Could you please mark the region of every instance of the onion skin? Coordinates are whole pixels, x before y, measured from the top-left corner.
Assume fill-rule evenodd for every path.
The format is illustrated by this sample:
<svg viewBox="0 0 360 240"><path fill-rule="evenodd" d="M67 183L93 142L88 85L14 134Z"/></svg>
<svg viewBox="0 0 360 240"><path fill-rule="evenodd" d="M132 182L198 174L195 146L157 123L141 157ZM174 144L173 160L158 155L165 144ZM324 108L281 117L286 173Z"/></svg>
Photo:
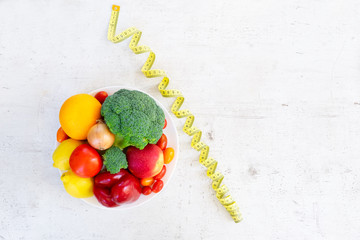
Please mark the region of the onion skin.
<svg viewBox="0 0 360 240"><path fill-rule="evenodd" d="M87 136L88 143L94 148L98 150L105 150L111 147L113 144L115 140L115 134L111 133L107 126L103 121L99 120L98 120L96 124L90 128L90 129Z"/></svg>

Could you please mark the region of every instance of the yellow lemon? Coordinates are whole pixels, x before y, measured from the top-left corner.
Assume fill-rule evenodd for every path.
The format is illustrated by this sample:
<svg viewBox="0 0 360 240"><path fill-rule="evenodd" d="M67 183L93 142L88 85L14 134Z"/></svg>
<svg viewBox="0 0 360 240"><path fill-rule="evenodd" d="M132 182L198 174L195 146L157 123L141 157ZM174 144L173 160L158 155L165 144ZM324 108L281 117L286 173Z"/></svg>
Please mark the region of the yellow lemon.
<svg viewBox="0 0 360 240"><path fill-rule="evenodd" d="M84 141L82 141L71 139L67 139L60 143L61 144L57 147L52 156L53 160L54 161L53 166L61 170L69 170L70 168L69 163L69 159L72 153L76 147L84 143Z"/></svg>
<svg viewBox="0 0 360 240"><path fill-rule="evenodd" d="M76 198L85 198L93 196L93 178L82 178L78 176L70 170L67 172L62 174L61 179L63 183L65 190L72 196Z"/></svg>
<svg viewBox="0 0 360 240"><path fill-rule="evenodd" d="M72 138L78 140L83 140L87 138L87 134L89 130L96 122L101 116L100 112L101 108L101 104L97 99L92 96L88 94L77 94L67 99L63 104L60 110L59 117L60 123L62 128L67 135Z"/></svg>

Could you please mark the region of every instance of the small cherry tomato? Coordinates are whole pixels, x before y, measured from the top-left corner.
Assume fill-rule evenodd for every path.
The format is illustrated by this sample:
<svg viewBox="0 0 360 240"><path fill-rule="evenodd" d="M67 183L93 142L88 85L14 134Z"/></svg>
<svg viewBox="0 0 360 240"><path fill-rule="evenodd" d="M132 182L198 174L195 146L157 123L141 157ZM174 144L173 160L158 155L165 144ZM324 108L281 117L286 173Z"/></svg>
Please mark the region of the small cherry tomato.
<svg viewBox="0 0 360 240"><path fill-rule="evenodd" d="M60 143L65 140L69 138L67 134L66 134L62 128L63 127L60 127L57 132L57 141Z"/></svg>
<svg viewBox="0 0 360 240"><path fill-rule="evenodd" d="M163 167L159 174L157 174L154 178L155 180L159 180L162 179L166 172L166 167L164 164Z"/></svg>
<svg viewBox="0 0 360 240"><path fill-rule="evenodd" d="M167 145L167 138L165 134L162 134L161 138L159 140L156 144L160 149L164 151Z"/></svg>
<svg viewBox="0 0 360 240"><path fill-rule="evenodd" d="M163 181L161 180L156 180L152 187L152 191L155 193L157 193L161 191L163 187Z"/></svg>
<svg viewBox="0 0 360 240"><path fill-rule="evenodd" d="M167 120L165 118L165 121L163 129L165 129L167 125Z"/></svg>
<svg viewBox="0 0 360 240"><path fill-rule="evenodd" d="M171 162L173 160L174 156L174 149L172 148L166 148L163 153L164 153L164 163L167 164Z"/></svg>
<svg viewBox="0 0 360 240"><path fill-rule="evenodd" d="M95 95L96 100L97 99L102 105L103 103L108 96L108 93L104 91L101 91L99 92Z"/></svg>
<svg viewBox="0 0 360 240"><path fill-rule="evenodd" d="M142 186L149 186L153 184L154 182L154 178L150 177L151 178L142 178L140 181L140 182Z"/></svg>
<svg viewBox="0 0 360 240"><path fill-rule="evenodd" d="M152 191L150 187L148 186L146 186L142 188L142 193L145 195L149 195Z"/></svg>

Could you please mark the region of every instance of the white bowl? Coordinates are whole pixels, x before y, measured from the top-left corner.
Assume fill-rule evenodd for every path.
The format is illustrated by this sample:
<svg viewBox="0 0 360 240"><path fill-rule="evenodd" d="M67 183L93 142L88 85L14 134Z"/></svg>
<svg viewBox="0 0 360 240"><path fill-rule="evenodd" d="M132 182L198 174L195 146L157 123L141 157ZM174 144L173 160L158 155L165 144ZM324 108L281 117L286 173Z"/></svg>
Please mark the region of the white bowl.
<svg viewBox="0 0 360 240"><path fill-rule="evenodd" d="M89 93L90 95L94 96L97 92L102 91L106 91L110 95L114 94L117 91L121 89L136 90L144 93L148 95L153 99L154 99L158 106L160 106L164 112L167 123L167 127L162 131L166 135L168 140L167 147L172 147L175 152L174 159L168 164L166 164L166 174L162 179L164 186L162 190L158 193L151 193L150 195L146 195L141 194L138 200L134 202L126 204L123 204L117 207L109 208L105 207L98 202L95 196L88 198L82 198L83 201L90 205L103 209L116 210L120 210L132 208L143 204L149 201L159 194L164 191L168 183L174 172L176 166L179 153L179 144L177 131L174 123L169 113L162 104L153 97L146 93L138 89L133 88L129 87L117 86L108 86L110 87L105 87L94 90ZM65 171L59 171L61 176ZM56 146L60 145L58 142ZM63 193L66 193L65 189Z"/></svg>

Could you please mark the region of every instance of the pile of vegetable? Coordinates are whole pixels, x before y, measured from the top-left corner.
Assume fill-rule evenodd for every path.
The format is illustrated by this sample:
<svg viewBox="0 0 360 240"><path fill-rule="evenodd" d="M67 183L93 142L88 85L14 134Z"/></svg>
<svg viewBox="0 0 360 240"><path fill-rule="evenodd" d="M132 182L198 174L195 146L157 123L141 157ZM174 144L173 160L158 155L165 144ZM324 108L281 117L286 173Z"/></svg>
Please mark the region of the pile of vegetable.
<svg viewBox="0 0 360 240"><path fill-rule="evenodd" d="M105 207L114 207L138 200L141 194L146 195L160 192L164 185L162 179L166 173L166 164L170 163L174 157L174 148L167 148L167 138L163 131L167 124L164 113L154 100L146 94L135 90L122 89L110 96L104 91L98 92L94 97L88 94L78 94L67 99L62 106L59 113L60 127L57 133L57 140L60 144L53 153L53 166L63 171L61 178L66 191L72 196L78 198L86 198L94 196Z"/></svg>

